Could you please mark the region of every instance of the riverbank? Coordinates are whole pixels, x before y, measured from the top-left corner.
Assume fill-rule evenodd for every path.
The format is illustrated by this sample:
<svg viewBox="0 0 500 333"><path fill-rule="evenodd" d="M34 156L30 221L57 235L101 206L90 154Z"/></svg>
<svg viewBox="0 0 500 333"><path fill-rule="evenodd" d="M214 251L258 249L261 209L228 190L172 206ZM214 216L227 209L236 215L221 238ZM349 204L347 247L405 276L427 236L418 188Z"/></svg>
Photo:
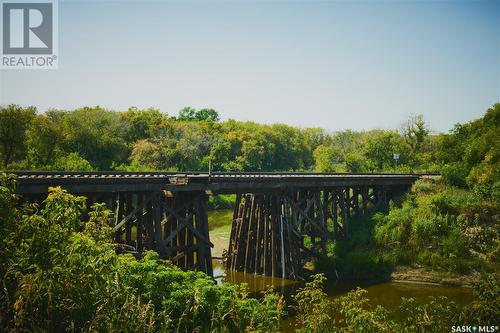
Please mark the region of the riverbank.
<svg viewBox="0 0 500 333"><path fill-rule="evenodd" d="M223 250L228 248L231 229L232 214L233 214L232 210L226 209L218 210L209 211L208 216L209 220L209 224L210 240L214 245L212 249L212 257L218 258L222 257Z"/></svg>
<svg viewBox="0 0 500 333"><path fill-rule="evenodd" d="M390 276L390 280L396 282L423 283L447 286L466 287L470 287L479 280L480 275L478 273L474 274L466 275L455 274L447 272L436 271L423 268L419 268L400 266L393 271Z"/></svg>
<svg viewBox="0 0 500 333"><path fill-rule="evenodd" d="M479 274L462 275L441 271L432 270L427 268L421 267L397 266L389 277L389 281L395 282L408 283L432 284L445 286L470 287L479 280ZM231 229L232 210L224 210L215 210L209 212L209 219L210 239L214 246L212 250L212 256L217 258L221 257L224 249L228 248Z"/></svg>

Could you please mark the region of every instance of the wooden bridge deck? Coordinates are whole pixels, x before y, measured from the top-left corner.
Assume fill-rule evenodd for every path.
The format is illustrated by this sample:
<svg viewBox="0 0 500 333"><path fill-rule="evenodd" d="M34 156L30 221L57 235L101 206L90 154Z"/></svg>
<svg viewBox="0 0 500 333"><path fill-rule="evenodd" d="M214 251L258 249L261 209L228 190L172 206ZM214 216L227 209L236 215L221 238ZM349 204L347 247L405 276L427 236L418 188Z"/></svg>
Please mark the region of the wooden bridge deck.
<svg viewBox="0 0 500 333"><path fill-rule="evenodd" d="M295 173L289 172L259 173L255 172L237 173L228 172L202 173L191 172L187 173L169 172L56 172L34 171L16 171L18 183L18 192L27 194L46 193L49 186L61 186L72 192L84 193L121 191L128 192L160 190L175 191L206 191L213 194L222 193L240 193L256 191L279 190L290 188L310 188L344 186L360 186L383 185L389 186L410 185L422 175L415 174L363 173Z"/></svg>

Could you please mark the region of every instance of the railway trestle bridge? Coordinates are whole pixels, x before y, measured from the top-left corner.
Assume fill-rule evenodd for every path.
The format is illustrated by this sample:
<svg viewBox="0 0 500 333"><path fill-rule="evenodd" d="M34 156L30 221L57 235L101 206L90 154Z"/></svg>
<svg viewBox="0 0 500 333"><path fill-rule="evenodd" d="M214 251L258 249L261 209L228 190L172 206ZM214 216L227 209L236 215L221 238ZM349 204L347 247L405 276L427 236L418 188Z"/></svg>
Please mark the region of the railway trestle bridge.
<svg viewBox="0 0 500 333"><path fill-rule="evenodd" d="M349 237L349 216L367 215L377 210L387 211L389 200L405 193L420 176L415 174L298 173L225 173L121 172L54 172L28 171L17 173L17 191L26 200L40 202L45 199L49 187L60 186L71 193L87 197L87 206L97 202L104 203L115 213L115 241L133 248L139 253L150 249L184 269L203 271L212 276L212 261L207 209L208 197L215 194L236 194L236 199L226 260L227 267L233 270L297 279L301 277L305 261L326 251L326 245L329 240Z"/></svg>

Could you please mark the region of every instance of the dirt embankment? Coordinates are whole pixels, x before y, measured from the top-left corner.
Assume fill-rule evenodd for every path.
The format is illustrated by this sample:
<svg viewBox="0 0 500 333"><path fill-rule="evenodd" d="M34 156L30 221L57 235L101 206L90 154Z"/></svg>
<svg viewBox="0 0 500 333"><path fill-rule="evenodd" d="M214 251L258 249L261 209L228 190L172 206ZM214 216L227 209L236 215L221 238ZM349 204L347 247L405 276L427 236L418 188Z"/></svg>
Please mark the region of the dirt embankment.
<svg viewBox="0 0 500 333"><path fill-rule="evenodd" d="M454 286L471 287L473 283L479 280L479 274L463 275L454 274L446 272L442 272L430 270L424 268L404 267L398 267L391 275L392 281L419 283L427 283L445 285Z"/></svg>

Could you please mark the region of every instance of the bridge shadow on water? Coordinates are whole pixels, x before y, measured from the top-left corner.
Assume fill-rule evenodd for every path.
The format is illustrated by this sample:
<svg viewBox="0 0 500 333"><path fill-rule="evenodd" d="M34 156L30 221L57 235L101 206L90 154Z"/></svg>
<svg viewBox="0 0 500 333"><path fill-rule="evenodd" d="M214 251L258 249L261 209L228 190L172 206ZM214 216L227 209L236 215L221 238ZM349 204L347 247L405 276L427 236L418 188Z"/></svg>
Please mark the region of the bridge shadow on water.
<svg viewBox="0 0 500 333"><path fill-rule="evenodd" d="M473 295L471 289L448 286L414 283L407 283L390 281L390 277L393 267L378 260L376 254L375 229L377 220L383 216L384 211L361 217L351 216L348 221L350 229L350 235L347 240L338 239L329 243L328 248L329 256L320 257L308 265L311 275L315 272L324 272L328 278L324 286L324 291L332 298L340 297L359 287L366 289L369 303L374 306L380 305L388 309L397 309L401 302L402 297L413 298L420 304L428 303L431 296L444 296L460 305L465 305L472 301ZM228 270L220 261L214 259L214 276L218 284L224 283L235 284L246 283L250 297L260 298L263 292L271 288L283 296L288 306L286 310L286 316L282 321L282 332L295 332L295 313L293 307L294 301L293 296L305 285L305 281L300 281L256 274L233 271ZM398 310L394 314L398 317Z"/></svg>
<svg viewBox="0 0 500 333"><path fill-rule="evenodd" d="M329 280L361 282L364 285L378 283L389 280L392 271L392 267L377 258L377 246L375 240L375 233L376 219L382 216L383 212L377 212L371 215L358 217L354 216L349 218L348 222L350 230L350 234L348 239L337 239L328 243L328 255L319 257L313 261L315 272L321 272L325 274Z"/></svg>
<svg viewBox="0 0 500 333"><path fill-rule="evenodd" d="M324 289L331 296L343 294L359 286L364 288L386 282L390 279L392 267L378 260L376 256L375 229L376 222L374 216L384 214L383 210L359 217L355 215L348 218L350 233L348 239L340 238L328 241L327 248L328 254L319 256L305 265L305 281L307 276L317 273L324 273L328 279ZM297 289L304 286L304 280L295 280L252 273L247 273L229 270L220 260L213 260L214 277L218 283L240 284L245 282L251 295L258 297L260 293L270 287L287 297L296 293Z"/></svg>

